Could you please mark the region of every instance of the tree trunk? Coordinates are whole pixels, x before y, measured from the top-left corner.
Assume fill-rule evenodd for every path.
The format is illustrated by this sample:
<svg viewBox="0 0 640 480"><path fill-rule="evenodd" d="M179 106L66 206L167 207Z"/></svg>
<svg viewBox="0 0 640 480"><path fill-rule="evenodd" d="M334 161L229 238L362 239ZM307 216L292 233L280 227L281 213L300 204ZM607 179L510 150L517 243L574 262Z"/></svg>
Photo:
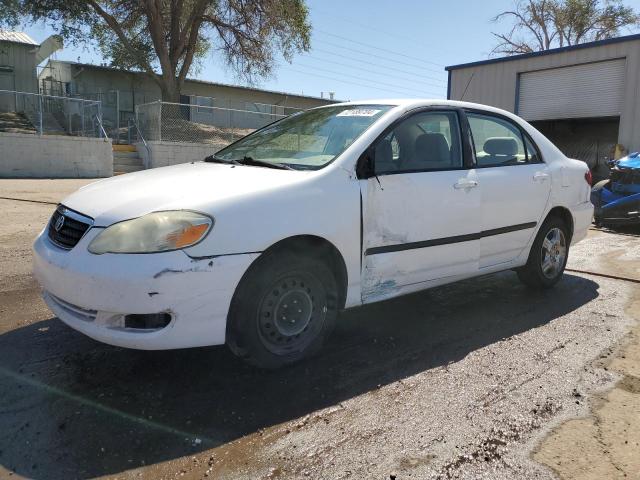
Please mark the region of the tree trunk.
<svg viewBox="0 0 640 480"><path fill-rule="evenodd" d="M180 103L180 99L181 89L178 83L178 79L172 76L163 76L160 81L161 81L161 88L162 100L166 102Z"/></svg>

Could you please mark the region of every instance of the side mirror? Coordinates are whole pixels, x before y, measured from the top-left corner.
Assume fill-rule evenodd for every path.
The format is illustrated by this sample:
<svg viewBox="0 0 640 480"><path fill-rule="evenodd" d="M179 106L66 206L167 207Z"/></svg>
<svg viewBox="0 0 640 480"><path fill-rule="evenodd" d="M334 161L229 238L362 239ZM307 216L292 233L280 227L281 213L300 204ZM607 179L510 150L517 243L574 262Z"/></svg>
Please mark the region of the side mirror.
<svg viewBox="0 0 640 480"><path fill-rule="evenodd" d="M371 146L365 150L359 158L357 163L356 170L356 174L358 179L365 179L373 177L375 174L375 148Z"/></svg>

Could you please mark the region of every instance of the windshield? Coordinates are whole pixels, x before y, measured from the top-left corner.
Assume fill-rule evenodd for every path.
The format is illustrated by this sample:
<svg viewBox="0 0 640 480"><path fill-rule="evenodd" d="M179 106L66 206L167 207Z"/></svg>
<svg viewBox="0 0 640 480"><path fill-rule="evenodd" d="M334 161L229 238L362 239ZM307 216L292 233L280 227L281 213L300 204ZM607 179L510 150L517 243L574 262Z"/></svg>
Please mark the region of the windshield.
<svg viewBox="0 0 640 480"><path fill-rule="evenodd" d="M370 126L393 106L387 105L344 105L314 109L292 115L253 133L216 153L214 159L223 161L236 162L248 160L281 165L297 169L318 169L324 167L344 151Z"/></svg>

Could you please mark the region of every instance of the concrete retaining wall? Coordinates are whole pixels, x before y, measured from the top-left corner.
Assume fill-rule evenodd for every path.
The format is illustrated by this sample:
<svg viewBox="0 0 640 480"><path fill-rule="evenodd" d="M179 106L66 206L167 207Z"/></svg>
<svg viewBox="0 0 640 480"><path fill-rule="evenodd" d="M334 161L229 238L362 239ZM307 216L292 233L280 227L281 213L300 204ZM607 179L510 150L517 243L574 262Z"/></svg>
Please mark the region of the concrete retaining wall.
<svg viewBox="0 0 640 480"><path fill-rule="evenodd" d="M92 138L48 135L40 136L32 134L0 133L0 177L5 178L83 178L108 177L113 175L113 157L111 140Z"/></svg>
<svg viewBox="0 0 640 480"><path fill-rule="evenodd" d="M163 142L151 141L147 142L148 150L143 143L137 143L136 146L140 156L143 160L143 164L148 168L160 167L195 161L199 161L223 148L227 144L210 144L179 142Z"/></svg>

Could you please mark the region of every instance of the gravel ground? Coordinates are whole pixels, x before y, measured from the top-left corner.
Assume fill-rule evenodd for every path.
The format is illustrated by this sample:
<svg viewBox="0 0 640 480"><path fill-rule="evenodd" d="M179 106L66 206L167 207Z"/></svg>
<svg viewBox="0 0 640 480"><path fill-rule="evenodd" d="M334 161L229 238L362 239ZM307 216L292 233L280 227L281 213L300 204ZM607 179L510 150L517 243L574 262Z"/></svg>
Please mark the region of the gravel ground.
<svg viewBox="0 0 640 480"><path fill-rule="evenodd" d="M543 452L550 432L561 432L564 421L589 414L590 398L603 394L621 375L603 363L636 324L637 309L629 306L640 297L638 283L569 272L555 290L535 294L520 285L514 273L506 272L443 287L343 313L331 342L317 358L278 372L262 372L245 366L222 347L163 352L139 352L101 345L64 326L45 307L30 273L30 243L52 213L53 205L0 199L5 221L0 226L0 478L222 478L226 479L355 478L442 478L541 479L554 478L553 470L531 459L531 451ZM640 243L635 231L622 234L596 231L570 252L571 268L640 278ZM54 202L83 181L0 181L0 196ZM537 454L536 459L565 475L551 459ZM571 462L571 450L558 460Z"/></svg>

